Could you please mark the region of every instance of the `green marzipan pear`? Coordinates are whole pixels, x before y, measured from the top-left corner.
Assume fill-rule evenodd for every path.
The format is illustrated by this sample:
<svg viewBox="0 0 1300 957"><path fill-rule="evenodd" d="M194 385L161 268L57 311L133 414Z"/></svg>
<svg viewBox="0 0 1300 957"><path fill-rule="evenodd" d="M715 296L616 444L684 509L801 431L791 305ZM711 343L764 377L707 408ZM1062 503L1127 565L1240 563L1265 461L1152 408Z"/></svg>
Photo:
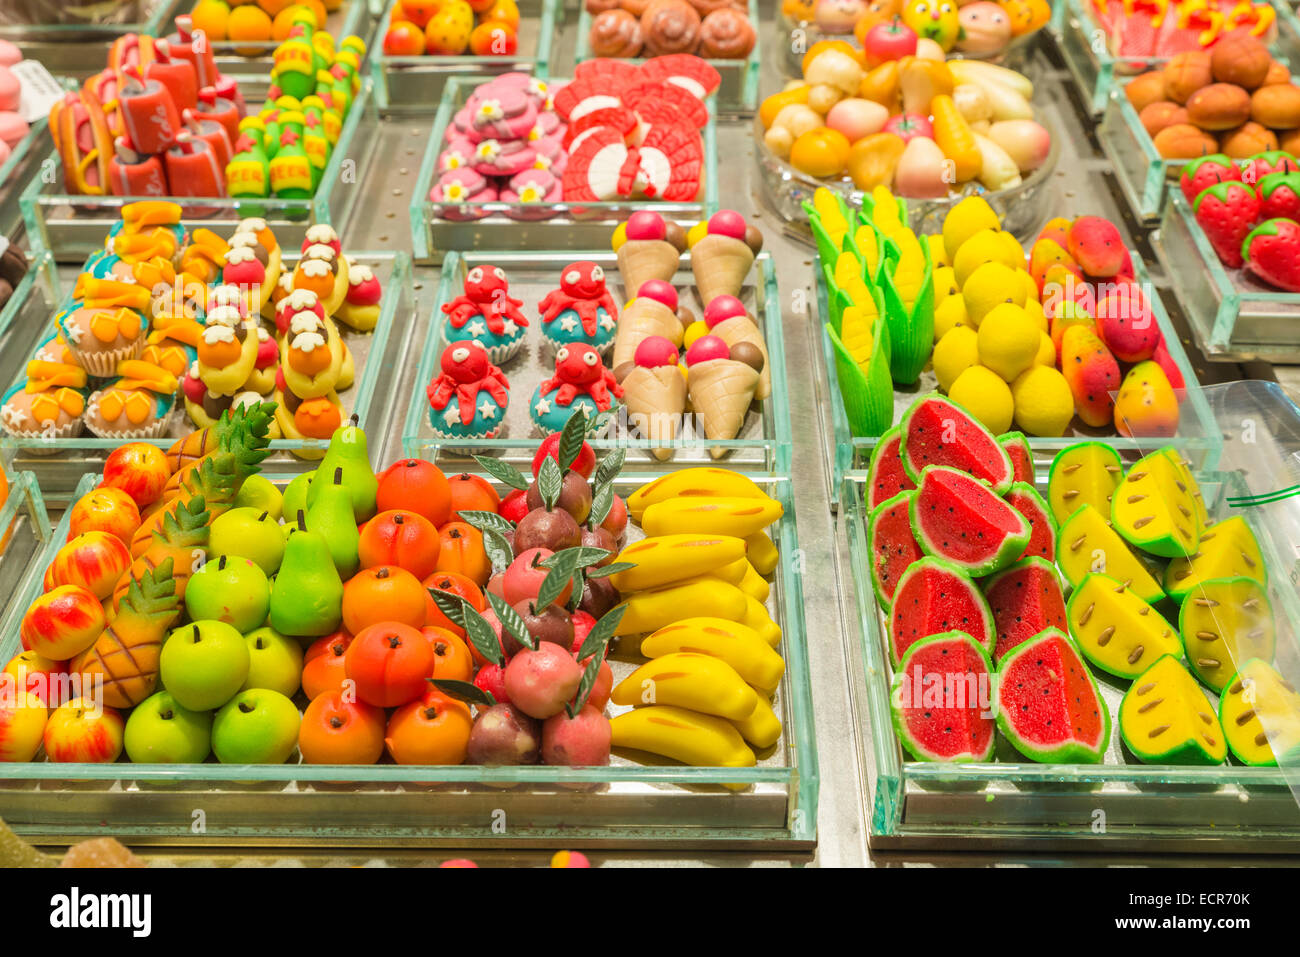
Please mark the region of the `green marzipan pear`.
<svg viewBox="0 0 1300 957"><path fill-rule="evenodd" d="M284 489L281 505L283 517L287 523L293 524L298 511L306 511L308 507L307 502L307 494L314 472L304 472L296 476Z"/></svg>
<svg viewBox="0 0 1300 957"><path fill-rule="evenodd" d="M342 468L343 484L350 494L352 501L355 523L359 525L373 517L376 512L377 479L369 462L367 439L363 430L357 426L355 416L352 422L335 430L325 455L318 466L316 474L326 482L312 482L307 491L307 505L310 510L320 493L320 489L338 469Z"/></svg>
<svg viewBox="0 0 1300 957"><path fill-rule="evenodd" d="M320 488L313 504L306 511L307 530L322 536L326 541L335 566L342 580L350 579L356 572L359 566L359 534L353 511L353 502L350 492L343 483L343 468L335 468L331 481L327 483L323 472L319 482L313 483Z"/></svg>
<svg viewBox="0 0 1300 957"><path fill-rule="evenodd" d="M313 637L331 634L340 627L343 586L324 535L307 530L305 512L299 511L297 517L297 529L291 533L286 544L284 556L272 590L269 619L272 627L282 634L297 637Z"/></svg>

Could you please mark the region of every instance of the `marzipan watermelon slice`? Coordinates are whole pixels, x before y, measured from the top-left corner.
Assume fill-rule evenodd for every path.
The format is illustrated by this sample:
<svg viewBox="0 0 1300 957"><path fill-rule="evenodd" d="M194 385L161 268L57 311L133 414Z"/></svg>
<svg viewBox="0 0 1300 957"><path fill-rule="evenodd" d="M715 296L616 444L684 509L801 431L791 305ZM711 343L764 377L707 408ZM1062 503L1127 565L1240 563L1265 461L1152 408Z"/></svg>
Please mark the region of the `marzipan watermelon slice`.
<svg viewBox="0 0 1300 957"><path fill-rule="evenodd" d="M897 664L910 647L918 641L936 634L959 631L969 635L987 652L993 648L995 635L993 615L984 596L964 572L941 559L923 558L910 566L900 580L890 614L890 647L892 660Z"/></svg>
<svg viewBox="0 0 1300 957"><path fill-rule="evenodd" d="M919 477L924 468L931 465L942 465L959 469L987 482L999 494L1005 492L1013 482L1013 469L1006 451L986 428L955 403L937 393L930 393L916 400L905 413L900 424L902 435L901 447L904 466L910 478L919 484Z"/></svg>
<svg viewBox="0 0 1300 957"><path fill-rule="evenodd" d="M963 472L944 466L929 466L923 472L909 510L916 541L925 553L948 560L975 578L993 573L1014 563L1024 551L1030 537L1030 525L1026 519L982 482Z"/></svg>
<svg viewBox="0 0 1300 957"><path fill-rule="evenodd" d="M867 534L872 580L878 602L887 610L891 605L901 577L914 562L922 558L924 554L914 538L910 521L909 504L915 492L905 492L888 499L870 513Z"/></svg>
<svg viewBox="0 0 1300 957"><path fill-rule="evenodd" d="M1017 751L1027 758L1044 763L1101 763L1110 737L1111 717L1094 681L1074 642L1060 631L1050 629L1012 649L997 668L998 705L996 723Z"/></svg>
<svg viewBox="0 0 1300 957"><path fill-rule="evenodd" d="M1040 557L1051 561L1055 559L1056 551L1056 524L1046 503L1033 486L1022 482L1016 482L1006 494L1006 501L1030 523L1032 534L1021 558Z"/></svg>
<svg viewBox="0 0 1300 957"><path fill-rule="evenodd" d="M1047 498L1058 525L1064 522L1083 505L1089 504L1109 518L1113 492L1122 479L1123 470L1118 451L1099 442L1085 442L1061 450L1054 459L1049 474Z"/></svg>
<svg viewBox="0 0 1300 957"><path fill-rule="evenodd" d="M891 711L896 732L906 751L920 761L989 761L993 755L995 722L993 716L992 667L986 652L965 633L953 632L928 638L912 645L896 672L891 687Z"/></svg>
<svg viewBox="0 0 1300 957"><path fill-rule="evenodd" d="M901 429L895 425L881 436L871 455L867 485L867 506L872 509L900 492L915 489L915 484L904 469L901 454Z"/></svg>
<svg viewBox="0 0 1300 957"><path fill-rule="evenodd" d="M1007 453L1012 464L1014 482L1024 482L1033 487L1035 480L1035 469L1033 461L1032 451L1027 438L1022 432L1014 431L997 436L997 441Z"/></svg>
<svg viewBox="0 0 1300 957"><path fill-rule="evenodd" d="M1254 766L1276 766L1281 758L1288 766L1294 761L1300 748L1300 692L1271 664L1261 659L1246 660L1225 686L1219 701L1219 717L1230 751L1242 763Z"/></svg>
<svg viewBox="0 0 1300 957"><path fill-rule="evenodd" d="M1067 630L1066 608L1060 580L1053 563L1040 558L1027 558L984 581L983 590L993 615L996 637L993 658L999 662L1013 648L1048 628Z"/></svg>
<svg viewBox="0 0 1300 957"><path fill-rule="evenodd" d="M1161 657L1135 679L1123 698L1119 710L1119 726L1122 739L1131 752L1144 763L1207 765L1222 764L1226 758L1227 746L1217 715L1201 687L1174 655Z"/></svg>

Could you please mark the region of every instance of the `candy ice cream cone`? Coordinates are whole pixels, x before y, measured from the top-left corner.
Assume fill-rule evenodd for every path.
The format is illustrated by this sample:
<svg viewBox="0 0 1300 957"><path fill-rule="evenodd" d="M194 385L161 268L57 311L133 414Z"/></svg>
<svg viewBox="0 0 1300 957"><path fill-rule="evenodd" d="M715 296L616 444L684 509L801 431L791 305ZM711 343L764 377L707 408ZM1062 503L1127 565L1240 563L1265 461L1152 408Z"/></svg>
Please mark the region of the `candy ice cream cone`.
<svg viewBox="0 0 1300 957"><path fill-rule="evenodd" d="M733 349L740 343L750 343L760 351L763 357L763 367L759 375L759 380L754 392L754 398L760 401L767 398L772 392L768 352L763 334L756 324L746 316L736 316L722 321L712 327L711 332L720 338Z"/></svg>
<svg viewBox="0 0 1300 957"><path fill-rule="evenodd" d="M759 373L745 363L731 359L712 359L689 366L687 385L692 405L707 438L715 440L734 439L740 432L759 381ZM711 449L714 458L720 458L727 450Z"/></svg>
<svg viewBox="0 0 1300 957"><path fill-rule="evenodd" d="M654 367L636 367L623 379L624 402L628 410L630 424L646 439L668 441L677 437L686 403L686 382L677 365ZM674 450L670 448L652 448L652 454L661 462L672 458Z"/></svg>
<svg viewBox="0 0 1300 957"><path fill-rule="evenodd" d="M678 269L680 253L671 243L663 240L628 240L621 245L617 254L619 270L626 290L639 289L644 282L653 279L671 281Z"/></svg>
<svg viewBox="0 0 1300 957"><path fill-rule="evenodd" d="M727 236L711 234L702 238L692 247L691 254L692 269L701 298L705 303L720 295L738 295L754 260L754 253L744 241Z"/></svg>
<svg viewBox="0 0 1300 957"><path fill-rule="evenodd" d="M638 346L650 336L661 336L680 348L685 333L677 314L678 298L675 290L667 281L651 280L639 287L636 297L627 303L617 324L613 358L610 367L616 369L624 363L633 361Z"/></svg>

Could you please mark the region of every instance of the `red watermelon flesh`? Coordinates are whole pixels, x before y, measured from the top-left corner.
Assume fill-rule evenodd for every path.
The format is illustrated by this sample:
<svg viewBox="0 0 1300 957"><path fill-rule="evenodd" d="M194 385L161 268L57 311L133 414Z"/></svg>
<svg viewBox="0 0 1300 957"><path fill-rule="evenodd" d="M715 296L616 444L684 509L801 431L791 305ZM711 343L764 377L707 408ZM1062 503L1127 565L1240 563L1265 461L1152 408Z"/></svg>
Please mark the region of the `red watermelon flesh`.
<svg viewBox="0 0 1300 957"><path fill-rule="evenodd" d="M940 466L925 468L909 510L915 539L926 554L948 560L974 577L990 574L1008 566L1019 558L1029 541L1031 529L1028 521L1008 503L991 491L987 485L956 469Z"/></svg>
<svg viewBox="0 0 1300 957"><path fill-rule="evenodd" d="M1011 650L998 667L997 725L1021 754L1033 760L1048 763L1100 763L1109 739L1110 715L1085 664L1071 640L1062 632L1051 629Z"/></svg>
<svg viewBox="0 0 1300 957"><path fill-rule="evenodd" d="M932 637L913 645L895 674L891 690L891 711L896 732L905 749L916 759L926 761L986 761L992 758L996 723L992 716L991 666L986 653L964 633L952 633Z"/></svg>
<svg viewBox="0 0 1300 957"><path fill-rule="evenodd" d="M929 465L942 465L959 469L988 482L998 494L1009 488L1013 480L1013 469L1006 451L986 428L953 402L935 393L917 400L906 412L900 425L904 466L913 481L918 482L922 470Z"/></svg>
<svg viewBox="0 0 1300 957"><path fill-rule="evenodd" d="M909 505L912 493L903 493L883 503L871 512L867 531L873 583L878 600L885 608L891 604L900 579L910 565L925 556L913 536L909 515Z"/></svg>
<svg viewBox="0 0 1300 957"><path fill-rule="evenodd" d="M1028 558L987 580L983 587L994 621L996 637L993 658L998 663L1012 649L1048 628L1068 631L1064 597L1059 578L1052 563L1039 558Z"/></svg>
<svg viewBox="0 0 1300 957"><path fill-rule="evenodd" d="M995 639L994 618L985 598L966 573L939 559L925 558L913 563L902 576L895 594L890 615L890 647L892 660L897 664L915 642L934 635L956 631L969 635L987 652L993 648Z"/></svg>
<svg viewBox="0 0 1300 957"><path fill-rule="evenodd" d="M1046 503L1033 487L1025 483L1016 482L1006 494L1006 501L1030 523L1031 531L1029 542L1020 558L1039 557L1054 562L1056 553L1056 526L1049 508Z"/></svg>
<svg viewBox="0 0 1300 957"><path fill-rule="evenodd" d="M708 110L704 103L681 86L663 81L644 82L624 88L619 94L624 105L638 113L644 123L687 123L695 129L702 129L708 123Z"/></svg>
<svg viewBox="0 0 1300 957"><path fill-rule="evenodd" d="M894 427L882 435L871 456L867 486L867 508L873 508L903 491L913 490L917 487L904 470L901 455L901 429Z"/></svg>
<svg viewBox="0 0 1300 957"><path fill-rule="evenodd" d="M1012 466L1014 482L1023 482L1033 486L1035 479L1035 472L1031 449L1025 436L1019 432L1010 432L997 437L997 441L1007 453Z"/></svg>

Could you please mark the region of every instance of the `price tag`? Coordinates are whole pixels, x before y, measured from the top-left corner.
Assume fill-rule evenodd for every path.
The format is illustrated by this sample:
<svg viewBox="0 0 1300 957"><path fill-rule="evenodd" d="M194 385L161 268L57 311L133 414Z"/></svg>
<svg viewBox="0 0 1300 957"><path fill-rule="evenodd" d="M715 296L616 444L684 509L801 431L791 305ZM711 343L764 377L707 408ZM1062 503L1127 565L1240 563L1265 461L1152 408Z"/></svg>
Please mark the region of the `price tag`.
<svg viewBox="0 0 1300 957"><path fill-rule="evenodd" d="M59 83L39 61L24 59L10 68L21 84L19 112L29 124L48 116L51 108L63 95L65 91Z"/></svg>

